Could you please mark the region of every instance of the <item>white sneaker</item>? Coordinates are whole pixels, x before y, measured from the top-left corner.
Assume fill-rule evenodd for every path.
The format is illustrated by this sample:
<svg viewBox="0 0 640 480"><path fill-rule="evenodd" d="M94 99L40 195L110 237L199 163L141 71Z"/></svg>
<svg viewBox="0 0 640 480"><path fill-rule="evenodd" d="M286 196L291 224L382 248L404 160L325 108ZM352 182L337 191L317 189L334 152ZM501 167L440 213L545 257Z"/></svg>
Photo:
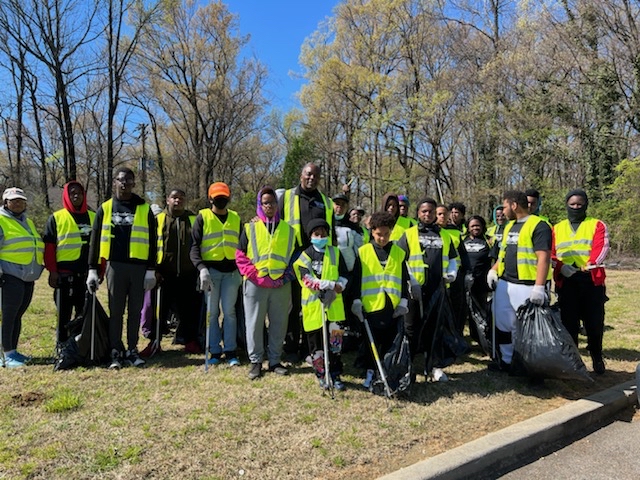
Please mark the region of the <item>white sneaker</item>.
<svg viewBox="0 0 640 480"><path fill-rule="evenodd" d="M363 383L363 386L368 389L370 387L374 377L374 370L370 369L368 369L366 373L366 377Z"/></svg>
<svg viewBox="0 0 640 480"><path fill-rule="evenodd" d="M433 368L431 376L434 382L446 382L449 380L448 377L441 368Z"/></svg>

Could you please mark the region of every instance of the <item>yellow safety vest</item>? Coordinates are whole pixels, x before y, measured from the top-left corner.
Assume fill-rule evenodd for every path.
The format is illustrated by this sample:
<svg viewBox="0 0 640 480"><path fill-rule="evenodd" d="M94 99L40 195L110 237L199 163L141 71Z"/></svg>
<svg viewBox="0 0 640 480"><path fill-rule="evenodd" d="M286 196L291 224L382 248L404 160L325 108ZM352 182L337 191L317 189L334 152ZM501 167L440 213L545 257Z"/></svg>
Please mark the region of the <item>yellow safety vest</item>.
<svg viewBox="0 0 640 480"><path fill-rule="evenodd" d="M166 218L166 212L162 212L156 216L157 226L157 263L159 266L162 262L164 254L164 244L163 231ZM191 226L193 226L196 216L190 214L189 219Z"/></svg>
<svg viewBox="0 0 640 480"><path fill-rule="evenodd" d="M404 261L405 255L404 251L396 245L392 245L385 267L383 268L375 252L375 247L370 243L359 248L359 255L362 267L361 295L364 311L369 313L382 310L385 306L386 301L385 294L390 298L393 308L397 307L401 299L402 287L402 265Z"/></svg>
<svg viewBox="0 0 640 480"><path fill-rule="evenodd" d="M0 249L0 260L21 265L28 265L32 263L35 255L37 264L44 265L44 243L31 219L27 218L28 230L17 220L0 214L0 226L4 234L4 238L2 246Z"/></svg>
<svg viewBox="0 0 640 480"><path fill-rule="evenodd" d="M267 276L275 280L283 275L291 259L294 249L295 234L292 227L283 221L280 221L272 236L263 221L257 221L245 224L245 230L248 241L247 256L252 262L257 269L259 278Z"/></svg>
<svg viewBox="0 0 640 480"><path fill-rule="evenodd" d="M311 259L304 251L294 264L294 269L299 282L302 286L301 301L303 320L303 327L306 332L312 331L322 328L322 320L323 316L322 311L324 307L319 297L319 292L304 287L302 276L300 271L300 267L304 267L308 270L310 275L317 278L311 264ZM337 281L339 277L338 267L339 263L339 248L327 245L324 252L322 273L320 279L325 280ZM332 322L339 322L345 320L345 315L343 299L340 292L327 310L327 321Z"/></svg>
<svg viewBox="0 0 640 480"><path fill-rule="evenodd" d="M519 280L535 281L537 276L537 257L533 245L533 233L539 222L544 221L539 217L535 215L530 215L523 225L519 233L517 247L517 271ZM503 276L505 269L505 261L508 235L516 220L511 220L505 228L498 258L498 268L497 272L499 277ZM546 277L548 281L552 276L552 270L549 268Z"/></svg>
<svg viewBox="0 0 640 480"><path fill-rule="evenodd" d="M146 260L149 258L149 223L148 218L150 207L148 203L144 203L136 206L129 244L129 258L133 259ZM109 260L112 234L112 210L113 200L111 199L102 204L103 214L101 229L99 257Z"/></svg>
<svg viewBox="0 0 640 480"><path fill-rule="evenodd" d="M227 218L224 225L211 209L204 209L199 212L203 218L203 233L201 247L201 256L204 261L220 261L224 259L235 260L235 254L238 248L241 220L238 214L232 210L227 210Z"/></svg>
<svg viewBox="0 0 640 480"><path fill-rule="evenodd" d="M77 223L72 215L68 210L64 208L53 213L56 224L57 237L56 250L56 262L74 261L79 259L81 254L82 248L87 242L82 240L81 233ZM95 218L95 212L91 211L87 211L89 216L91 226Z"/></svg>
<svg viewBox="0 0 640 480"><path fill-rule="evenodd" d="M396 221L390 237L390 241L396 241L400 239L405 230L413 226L410 219L407 217L399 216Z"/></svg>
<svg viewBox="0 0 640 480"><path fill-rule="evenodd" d="M405 232L409 249L409 257L407 261L407 267L410 275L419 285L424 285L426 278L426 269L430 267L424 263L424 253L419 240L418 226L414 226L407 230ZM448 252L448 248L451 242L450 236L444 229L440 229L439 235L442 240L443 244L441 256L442 258L442 272L446 272L450 262Z"/></svg>
<svg viewBox="0 0 640 480"><path fill-rule="evenodd" d="M580 224L575 232L573 230L569 220L563 220L554 226L555 249L557 258L567 264L574 265L579 268L585 267L589 260L591 252L593 240L598 222L597 218L587 217Z"/></svg>
<svg viewBox="0 0 640 480"><path fill-rule="evenodd" d="M302 230L305 226L301 224L300 206L299 201L295 192L295 188L285 190L284 199L284 221L286 222L294 229L296 241L298 246L302 246ZM320 193L325 207L325 219L331 229L333 223L333 201L325 196L324 194Z"/></svg>

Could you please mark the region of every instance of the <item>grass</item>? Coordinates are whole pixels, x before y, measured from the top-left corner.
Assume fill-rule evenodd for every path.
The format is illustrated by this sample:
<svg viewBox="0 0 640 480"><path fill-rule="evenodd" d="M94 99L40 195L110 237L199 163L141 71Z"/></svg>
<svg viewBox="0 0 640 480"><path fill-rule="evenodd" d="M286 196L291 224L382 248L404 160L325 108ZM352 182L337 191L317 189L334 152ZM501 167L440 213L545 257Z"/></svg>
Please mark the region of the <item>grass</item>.
<svg viewBox="0 0 640 480"><path fill-rule="evenodd" d="M313 478L344 479L372 478L442 452L486 434L633 378L639 360L640 328L636 313L639 309L640 271L613 271L608 280L607 329L605 333L606 375L596 377L594 383L547 381L545 388L533 388L521 379L486 372L487 358L475 351L447 370L452 381L442 384L425 383L421 375L408 400L396 403L390 411L385 400L359 388L359 373L349 367L344 378L349 388L336 394L336 401L322 394L308 367L295 367L287 378L271 374L253 382L246 379L247 367L234 368L222 365L203 371L201 356L185 355L165 337L162 354L150 360L146 369L107 370L102 368L54 372L50 362L55 334L55 318L51 292L43 278L36 287L36 296L24 319L20 350L35 357L35 365L22 369L0 371L0 477L11 479L144 479ZM584 340L581 351L590 370ZM350 353L344 361L348 368L354 358Z"/></svg>

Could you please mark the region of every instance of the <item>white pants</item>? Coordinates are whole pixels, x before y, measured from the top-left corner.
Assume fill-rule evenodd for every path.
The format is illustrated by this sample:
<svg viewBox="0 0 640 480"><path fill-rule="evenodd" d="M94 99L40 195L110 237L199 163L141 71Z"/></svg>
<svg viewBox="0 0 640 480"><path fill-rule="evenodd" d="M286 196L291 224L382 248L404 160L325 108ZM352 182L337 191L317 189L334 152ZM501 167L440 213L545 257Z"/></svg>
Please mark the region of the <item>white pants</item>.
<svg viewBox="0 0 640 480"><path fill-rule="evenodd" d="M504 332L510 332L513 339L516 329L516 313L518 308L528 299L533 288L533 285L524 285L507 282L506 280L500 279L497 285L493 301L493 312L496 328ZM513 341L511 344L499 344L501 358L505 363L510 364L512 360L513 352Z"/></svg>

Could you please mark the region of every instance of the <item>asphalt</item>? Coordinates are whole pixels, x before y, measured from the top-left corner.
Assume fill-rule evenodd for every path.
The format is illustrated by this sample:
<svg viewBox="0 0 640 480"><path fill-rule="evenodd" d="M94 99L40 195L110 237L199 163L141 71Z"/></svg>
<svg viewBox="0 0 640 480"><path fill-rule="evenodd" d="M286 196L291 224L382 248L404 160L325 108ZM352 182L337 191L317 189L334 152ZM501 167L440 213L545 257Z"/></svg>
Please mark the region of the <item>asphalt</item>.
<svg viewBox="0 0 640 480"><path fill-rule="evenodd" d="M574 401L555 410L537 416L485 436L451 450L383 476L379 480L424 480L435 479L442 480L475 478L473 479L498 478L502 475L498 472L508 472L523 464L523 459L535 460L536 454L543 455L547 454L552 446L564 440L578 437L583 432L592 433L625 409L631 409L638 404L637 385L640 381L640 365L638 365L638 379L615 386L586 398Z"/></svg>

